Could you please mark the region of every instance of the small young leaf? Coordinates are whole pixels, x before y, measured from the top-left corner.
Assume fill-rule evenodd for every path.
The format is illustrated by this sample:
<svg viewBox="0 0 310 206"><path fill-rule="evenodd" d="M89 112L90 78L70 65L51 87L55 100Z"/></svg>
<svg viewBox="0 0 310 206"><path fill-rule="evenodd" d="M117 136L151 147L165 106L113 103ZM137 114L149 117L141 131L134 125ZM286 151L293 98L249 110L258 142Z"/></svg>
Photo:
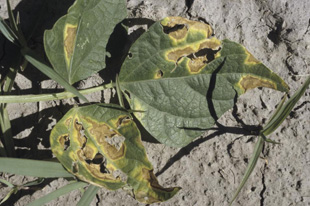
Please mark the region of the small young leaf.
<svg viewBox="0 0 310 206"><path fill-rule="evenodd" d="M15 33L17 34L18 30L16 21L12 10L11 7L9 0L6 0L8 13L10 24L10 26Z"/></svg>
<svg viewBox="0 0 310 206"><path fill-rule="evenodd" d="M27 205L28 206L40 206L44 205L49 202L55 199L72 191L86 186L87 184L88 183L80 182L74 182L65 186L50 193L44 196L43 197L36 200Z"/></svg>
<svg viewBox="0 0 310 206"><path fill-rule="evenodd" d="M4 21L0 16L0 30L3 35L10 41L11 41L11 42L16 44L17 40L17 36L12 30Z"/></svg>
<svg viewBox="0 0 310 206"><path fill-rule="evenodd" d="M308 77L306 81L300 89L284 104L286 97L282 99L282 100L277 109L261 132L260 131L260 136L258 141L256 144L253 155L246 170L245 174L237 190L230 203L230 205L231 205L238 195L252 172L253 171L258 159L259 155L262 151L263 146L265 141L266 142L274 144L279 144L279 143L265 137L274 131L275 131L290 113L294 106L304 93L310 83L310 77Z"/></svg>
<svg viewBox="0 0 310 206"><path fill-rule="evenodd" d="M0 183L2 183L6 185L11 188L15 187L14 186L14 185L7 181L3 179L0 179Z"/></svg>
<svg viewBox="0 0 310 206"><path fill-rule="evenodd" d="M25 48L27 45L27 43L21 30L21 28L19 20L19 14L17 14L17 22L16 20L13 13L9 0L6 0L7 4L8 14L9 15L10 27L16 36L17 37L16 39L19 43L21 47Z"/></svg>
<svg viewBox="0 0 310 206"><path fill-rule="evenodd" d="M23 187L27 187L34 186L38 185L44 182L44 178L38 178L38 179L28 182L22 185Z"/></svg>
<svg viewBox="0 0 310 206"><path fill-rule="evenodd" d="M270 134L277 129L286 118L289 114L295 105L304 93L305 91L308 87L310 83L310 77L308 77L306 81L298 91L283 105L283 102L278 108L275 113L267 124L263 129L260 134L264 134L266 136Z"/></svg>
<svg viewBox="0 0 310 206"><path fill-rule="evenodd" d="M236 98L248 90L258 87L267 87L282 91L288 91L288 87L282 79L257 60L241 45L228 40L221 41L211 36L212 30L209 25L199 22L192 21L179 17L167 17L161 21L154 23L133 45L129 51L130 55L125 61L121 69L119 78L121 86L130 105L131 109L147 111L135 115L141 123L156 139L165 144L174 147L182 147L186 145L203 132L199 130L191 130L186 128L208 129L213 126L215 121L235 104Z"/></svg>
<svg viewBox="0 0 310 206"><path fill-rule="evenodd" d="M147 157L146 152L142 143L140 133L131 116L125 109L117 105L110 104L105 107L101 104L71 109L56 125L52 130L50 138L51 147L53 152L66 169L82 180L98 186L104 187L111 190L115 190L125 186L128 184L133 188L134 196L138 201L149 204L164 201L172 197L178 192L180 188L164 188L160 186L153 172L153 168Z"/></svg>
<svg viewBox="0 0 310 206"><path fill-rule="evenodd" d="M244 175L242 180L235 193L231 201L230 200L230 205L232 204L235 199L236 199L240 192L243 187L251 174L253 171L256 165L260 155L263 149L264 142L264 138L260 136L258 139L257 143L256 143L254 151L252 156L250 160Z"/></svg>
<svg viewBox="0 0 310 206"><path fill-rule="evenodd" d="M90 204L96 195L98 190L99 190L99 187L93 185L89 185L89 186L85 192L84 193L77 205L78 206L83 206L90 205Z"/></svg>
<svg viewBox="0 0 310 206"><path fill-rule="evenodd" d="M72 175L65 170L60 163L44 161L34 160L11 158L0 158L0 172L4 172L13 174L29 176L38 177L48 178L67 177L73 177L73 175Z"/></svg>
<svg viewBox="0 0 310 206"><path fill-rule="evenodd" d="M69 7L68 14L59 19L51 30L46 31L44 35L44 44L46 53L54 69L71 84L88 77L94 73L99 71L105 68L106 46L110 36L117 24L127 16L126 4L126 0L76 0L72 7Z"/></svg>
<svg viewBox="0 0 310 206"><path fill-rule="evenodd" d="M7 200L8 200L13 193L16 193L17 189L16 188L12 188L5 197L1 200L0 205L1 205Z"/></svg>
<svg viewBox="0 0 310 206"><path fill-rule="evenodd" d="M1 131L3 135L3 142L6 156L11 157L15 157L16 155L15 153L13 137L11 127L11 123L10 121L8 112L6 108L3 104L0 104L0 123Z"/></svg>

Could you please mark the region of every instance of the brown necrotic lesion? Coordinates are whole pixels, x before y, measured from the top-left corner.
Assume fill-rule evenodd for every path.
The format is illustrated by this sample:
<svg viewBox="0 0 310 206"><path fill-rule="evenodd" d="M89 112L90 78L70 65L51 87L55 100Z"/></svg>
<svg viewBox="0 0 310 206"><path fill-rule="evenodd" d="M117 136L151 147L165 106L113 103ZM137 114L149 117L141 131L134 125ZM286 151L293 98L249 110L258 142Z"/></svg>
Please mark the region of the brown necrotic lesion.
<svg viewBox="0 0 310 206"><path fill-rule="evenodd" d="M95 138L96 141L99 146L103 147L103 152L110 158L114 160L118 159L124 156L125 151L125 147L124 142L125 138L110 127L107 124L103 123L98 123L89 119L87 121L92 125L89 130L91 135ZM125 119L124 118L120 124L123 124L129 120Z"/></svg>
<svg viewBox="0 0 310 206"><path fill-rule="evenodd" d="M59 142L61 146L62 146L64 151L67 151L68 147L69 149L70 143L70 139L68 134L65 134L59 137Z"/></svg>
<svg viewBox="0 0 310 206"><path fill-rule="evenodd" d="M250 75L245 75L247 76L242 77L239 83L241 87L244 91L245 93L248 90L253 89L259 87L265 87L269 88L276 89L276 85L271 81L254 76Z"/></svg>
<svg viewBox="0 0 310 206"><path fill-rule="evenodd" d="M77 26L75 25L68 24L65 26L64 35L64 50L66 58L67 65L69 65L74 51L76 35L77 31Z"/></svg>
<svg viewBox="0 0 310 206"><path fill-rule="evenodd" d="M171 73L174 72L178 64L185 58L187 67L190 73L199 73L206 65L206 64L214 59L216 54L220 49L221 45L221 41L212 36L212 28L207 24L201 22L188 20L181 17L166 17L161 23L163 27L163 31L169 36L172 42L173 47L165 52L165 56L166 60L170 61L175 63L175 67L171 71ZM161 77L157 72L155 75L155 80ZM195 38L195 41L192 39Z"/></svg>

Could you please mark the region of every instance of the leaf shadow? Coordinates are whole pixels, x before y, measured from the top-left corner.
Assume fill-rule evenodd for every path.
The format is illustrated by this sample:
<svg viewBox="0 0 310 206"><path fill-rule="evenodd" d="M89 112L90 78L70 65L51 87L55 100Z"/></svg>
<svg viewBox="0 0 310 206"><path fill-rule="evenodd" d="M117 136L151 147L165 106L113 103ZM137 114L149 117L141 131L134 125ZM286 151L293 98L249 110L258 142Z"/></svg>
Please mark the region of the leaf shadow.
<svg viewBox="0 0 310 206"><path fill-rule="evenodd" d="M106 82L115 81L116 74L119 74L122 65L126 57L128 56L131 45L146 31L141 27L138 26L146 25L148 29L154 22L153 20L145 18L129 18L122 21L121 23L117 24L107 44L107 50L110 54L110 57L106 58L106 68L99 72L100 77ZM128 28L133 28L138 27L129 34L128 33Z"/></svg>
<svg viewBox="0 0 310 206"><path fill-rule="evenodd" d="M158 176L162 174L166 171L175 163L183 157L190 154L191 151L195 148L199 146L203 143L216 137L222 135L226 133L235 134L246 136L249 136L254 135L252 131L256 131L260 128L259 126L249 125L245 125L247 126L243 128L237 127L228 127L224 126L219 123L216 123L217 127L218 128L213 128L209 130L214 130L216 131L204 137L197 139L186 146L180 149L174 156L170 158L167 162L156 174L156 176Z"/></svg>
<svg viewBox="0 0 310 206"><path fill-rule="evenodd" d="M58 105L60 106L48 108L26 116L24 116L11 120L12 130L13 136L18 137L14 139L14 143L16 148L17 157L23 158L36 159L43 159L52 158L52 153L50 149L49 136L51 129L52 125L61 119L64 114L73 107L70 105Z"/></svg>
<svg viewBox="0 0 310 206"><path fill-rule="evenodd" d="M216 130L213 133L201 138L197 139L186 146L182 148L172 157L168 161L156 174L156 177L164 173L168 169L176 162L186 155L190 154L191 151L203 143L216 137L222 135L226 133L244 135L242 136L257 135L262 126L251 125L247 125L238 117L237 113L238 109L236 104L238 96L237 92L235 93L234 100L234 104L232 114L236 121L242 127L228 127L221 124L217 121L218 117L213 103L212 98L213 93L216 86L216 79L217 75L225 64L226 57L216 70L212 73L210 81L208 90L206 95L206 99L210 113L213 118L215 122L216 128L212 128L207 130ZM227 151L230 156L229 149L228 147ZM194 129L199 130L205 131L204 129Z"/></svg>

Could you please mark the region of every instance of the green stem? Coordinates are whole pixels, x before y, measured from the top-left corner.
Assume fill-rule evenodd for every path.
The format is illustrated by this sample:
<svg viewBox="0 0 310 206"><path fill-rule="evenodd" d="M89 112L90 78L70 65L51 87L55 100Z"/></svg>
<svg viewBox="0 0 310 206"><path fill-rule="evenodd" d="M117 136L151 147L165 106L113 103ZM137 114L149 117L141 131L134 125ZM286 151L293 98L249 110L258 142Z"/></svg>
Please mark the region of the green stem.
<svg viewBox="0 0 310 206"><path fill-rule="evenodd" d="M0 103L21 103L32 102L47 101L64 99L71 98L77 96L69 92L62 92L60 93L43 94L33 95L6 95L0 96ZM88 94L106 89L112 88L115 87L115 83L110 83L96 87L82 90L78 91L82 94Z"/></svg>

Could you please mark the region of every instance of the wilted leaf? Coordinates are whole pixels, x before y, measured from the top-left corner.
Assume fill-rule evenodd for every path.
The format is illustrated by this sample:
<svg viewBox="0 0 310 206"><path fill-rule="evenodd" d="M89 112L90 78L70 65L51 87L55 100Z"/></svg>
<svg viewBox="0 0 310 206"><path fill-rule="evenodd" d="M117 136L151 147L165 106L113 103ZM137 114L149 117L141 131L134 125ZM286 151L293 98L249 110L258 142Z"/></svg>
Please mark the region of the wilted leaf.
<svg viewBox="0 0 310 206"><path fill-rule="evenodd" d="M282 91L287 91L288 87L283 80L257 60L242 46L229 40L220 41L211 35L212 31L210 26L200 22L191 21L180 17L167 17L161 21L157 22L136 41L122 67L119 78L121 86L132 109L146 111L135 116L148 131L159 141L173 147L181 147L186 145L202 133L201 129L207 129L213 126L215 121L228 110L233 107L237 97L250 89L257 87L267 87Z"/></svg>
<svg viewBox="0 0 310 206"><path fill-rule="evenodd" d="M180 188L164 188L160 186L153 172L153 167L147 158L145 150L141 141L140 133L130 115L120 107L115 105L93 105L71 109L56 125L51 133L50 140L53 152L66 169L75 175L80 179L95 185L104 187L113 190L123 187L128 183L133 189L135 198L141 202L150 203L164 201L175 195Z"/></svg>
<svg viewBox="0 0 310 206"><path fill-rule="evenodd" d="M88 77L92 74L99 71L105 67L105 59L107 54L106 49L107 42L117 23L118 23L126 17L127 13L125 0L76 0L72 7L68 10L68 14L58 20L52 30L46 31L44 35L44 45L48 57L55 70L67 80L71 84Z"/></svg>

